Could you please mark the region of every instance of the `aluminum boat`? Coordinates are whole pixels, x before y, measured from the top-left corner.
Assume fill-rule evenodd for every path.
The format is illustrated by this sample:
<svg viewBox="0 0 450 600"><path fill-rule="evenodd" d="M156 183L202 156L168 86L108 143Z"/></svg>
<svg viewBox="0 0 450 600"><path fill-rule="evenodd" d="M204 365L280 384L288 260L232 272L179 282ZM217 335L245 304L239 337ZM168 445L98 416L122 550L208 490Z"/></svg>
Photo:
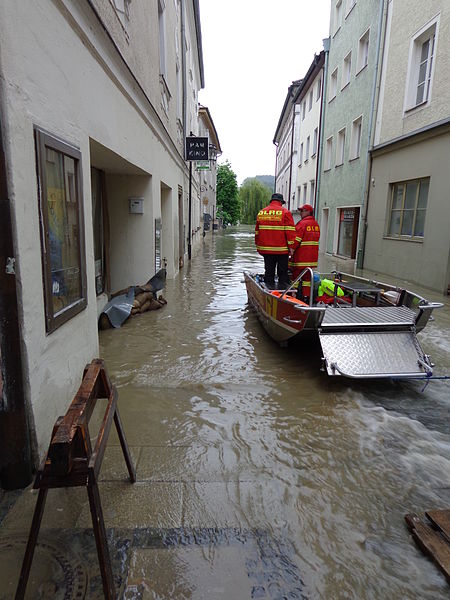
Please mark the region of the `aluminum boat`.
<svg viewBox="0 0 450 600"><path fill-rule="evenodd" d="M318 335L322 347L324 367L329 375L356 378L389 378L416 379L430 377L433 372L433 365L429 356L422 350L417 335L428 323L435 308L443 307L443 303L429 302L424 298L406 289L344 273L317 273L306 267L287 290L271 290L264 284L264 275L244 272L244 277L249 303L254 310L267 333L281 345L287 345L290 340L311 334ZM310 273L313 290L308 304L296 298L295 285L300 283L306 272ZM322 282L327 282L326 294L322 288Z"/></svg>

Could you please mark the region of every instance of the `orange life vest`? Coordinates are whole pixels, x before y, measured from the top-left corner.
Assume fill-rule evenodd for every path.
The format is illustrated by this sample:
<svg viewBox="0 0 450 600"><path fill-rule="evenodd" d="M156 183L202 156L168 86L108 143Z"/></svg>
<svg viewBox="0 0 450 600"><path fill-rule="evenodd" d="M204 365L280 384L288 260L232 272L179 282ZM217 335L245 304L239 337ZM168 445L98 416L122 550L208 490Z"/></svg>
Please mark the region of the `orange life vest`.
<svg viewBox="0 0 450 600"><path fill-rule="evenodd" d="M272 200L268 206L259 211L257 218L255 229L255 243L257 250L261 255L268 254L288 254L289 250L293 246L295 237L295 226L291 212L282 206L280 202L276 200Z"/></svg>

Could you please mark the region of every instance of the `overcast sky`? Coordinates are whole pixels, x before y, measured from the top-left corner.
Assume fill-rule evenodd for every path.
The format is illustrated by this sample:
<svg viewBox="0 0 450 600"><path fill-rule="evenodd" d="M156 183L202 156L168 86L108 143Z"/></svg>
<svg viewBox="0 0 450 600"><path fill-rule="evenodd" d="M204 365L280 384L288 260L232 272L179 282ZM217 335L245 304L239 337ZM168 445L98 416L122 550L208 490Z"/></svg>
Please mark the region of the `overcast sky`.
<svg viewBox="0 0 450 600"><path fill-rule="evenodd" d="M223 152L219 162L229 161L240 185L245 178L257 175L274 175L276 150L273 139L289 85L305 75L313 59L323 48L322 40L329 35L330 0L200 0L200 10L205 78L205 87L199 94L200 103L208 107L215 125Z"/></svg>

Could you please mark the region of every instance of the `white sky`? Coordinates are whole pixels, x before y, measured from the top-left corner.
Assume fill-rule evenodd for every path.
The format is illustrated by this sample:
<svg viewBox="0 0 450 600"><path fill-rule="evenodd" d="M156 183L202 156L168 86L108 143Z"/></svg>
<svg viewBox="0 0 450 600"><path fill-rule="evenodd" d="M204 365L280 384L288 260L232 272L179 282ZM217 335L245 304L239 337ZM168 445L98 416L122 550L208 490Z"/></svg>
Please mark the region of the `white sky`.
<svg viewBox="0 0 450 600"><path fill-rule="evenodd" d="M205 80L205 88L199 92L199 102L209 109L217 131L223 153L218 162L229 161L240 185L245 178L260 175L274 175L276 150L273 139L289 86L293 81L304 77L313 59L323 48L322 40L329 36L330 0L200 0L200 12Z"/></svg>

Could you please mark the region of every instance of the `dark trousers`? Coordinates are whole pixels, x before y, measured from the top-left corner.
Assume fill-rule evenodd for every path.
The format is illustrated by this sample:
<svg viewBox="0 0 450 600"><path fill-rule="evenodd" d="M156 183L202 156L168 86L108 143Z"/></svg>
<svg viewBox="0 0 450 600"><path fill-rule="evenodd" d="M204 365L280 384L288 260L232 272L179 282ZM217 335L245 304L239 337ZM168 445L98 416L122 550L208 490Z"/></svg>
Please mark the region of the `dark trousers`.
<svg viewBox="0 0 450 600"><path fill-rule="evenodd" d="M264 254L265 272L265 282L268 287L275 288L275 271L277 272L278 278L278 289L283 290L287 288L290 284L288 272L288 262L289 258L288 254Z"/></svg>

